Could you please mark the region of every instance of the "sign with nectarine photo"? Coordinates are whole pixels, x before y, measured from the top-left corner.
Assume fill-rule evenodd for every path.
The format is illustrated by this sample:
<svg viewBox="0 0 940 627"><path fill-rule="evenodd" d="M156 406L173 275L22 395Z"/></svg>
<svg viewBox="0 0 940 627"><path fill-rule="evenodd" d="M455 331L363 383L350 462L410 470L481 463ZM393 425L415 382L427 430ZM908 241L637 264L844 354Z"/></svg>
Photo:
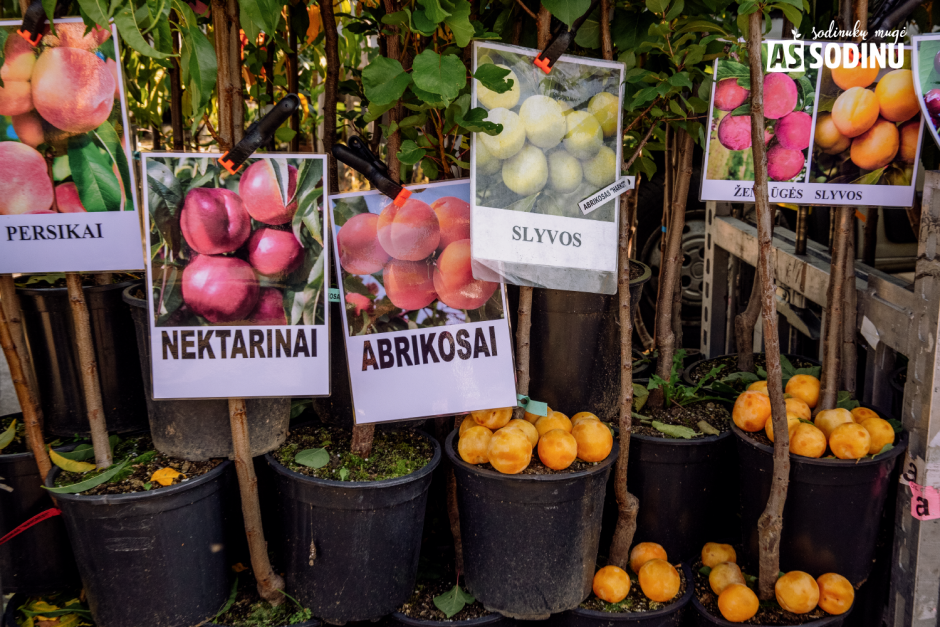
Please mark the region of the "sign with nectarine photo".
<svg viewBox="0 0 940 627"><path fill-rule="evenodd" d="M331 221L343 312L343 324L356 423L360 424L415 419L516 405L512 350L504 290L501 283L474 279L470 264L470 185L466 179L405 187L413 193L400 208L392 200L376 191L331 195Z"/></svg>
<svg viewBox="0 0 940 627"><path fill-rule="evenodd" d="M912 40L913 46L913 75L918 103L927 122L927 126L935 142L940 146L940 134L938 130L940 126L940 33L933 33L924 35L914 36Z"/></svg>
<svg viewBox="0 0 940 627"><path fill-rule="evenodd" d="M801 49L811 49L827 63L802 63L803 71L790 72L769 71L764 75L763 98L765 124L764 131L771 202L799 204L877 206L907 206L913 202L916 168L923 128L910 63L910 47L814 42L805 42ZM751 85L748 64L731 59L715 61L710 114L701 195L703 200L753 202L754 172L750 108ZM763 44L764 55L768 48L795 44L791 41L771 41Z"/></svg>
<svg viewBox="0 0 940 627"><path fill-rule="evenodd" d="M218 153L143 153L141 166L147 183L144 196L146 225L150 244L147 272L154 399L319 396L329 395L329 345L326 277L330 267L329 246L323 211L326 193L325 155L270 154L253 156L233 175L217 165Z"/></svg>
<svg viewBox="0 0 940 627"><path fill-rule="evenodd" d="M0 80L0 160L5 174L0 179L0 273L88 272L144 269L144 262L133 167L129 167L130 160L127 110L123 98L124 89L116 29L86 28L80 18L57 19L35 48L17 33L21 21L0 21Z"/></svg>

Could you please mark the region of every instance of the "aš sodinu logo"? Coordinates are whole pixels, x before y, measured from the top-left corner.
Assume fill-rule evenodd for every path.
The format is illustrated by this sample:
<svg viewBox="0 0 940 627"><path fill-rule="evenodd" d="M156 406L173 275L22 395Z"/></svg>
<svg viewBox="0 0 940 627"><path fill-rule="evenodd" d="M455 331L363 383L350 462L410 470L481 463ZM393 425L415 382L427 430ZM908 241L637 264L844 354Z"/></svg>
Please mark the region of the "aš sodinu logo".
<svg viewBox="0 0 940 627"><path fill-rule="evenodd" d="M868 68L873 67L881 68L902 69L904 65L904 48L902 44L868 43L857 44L851 43L835 43L788 41L769 41L767 45L766 72L781 72L788 73L805 71L809 68L818 69L824 65L830 69L839 68L850 69L856 67Z"/></svg>

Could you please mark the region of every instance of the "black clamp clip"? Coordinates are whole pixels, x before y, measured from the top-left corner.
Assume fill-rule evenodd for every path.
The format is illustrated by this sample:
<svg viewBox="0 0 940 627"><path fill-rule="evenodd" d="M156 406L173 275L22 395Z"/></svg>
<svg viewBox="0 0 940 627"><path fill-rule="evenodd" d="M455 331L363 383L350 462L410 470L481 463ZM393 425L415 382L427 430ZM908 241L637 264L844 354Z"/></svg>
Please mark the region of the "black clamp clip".
<svg viewBox="0 0 940 627"><path fill-rule="evenodd" d="M348 145L338 144L332 148L333 155L336 159L358 171L366 177L374 187L387 196L393 199L393 203L399 207L403 206L412 193L389 178L387 166L375 156L359 136L352 136L348 141Z"/></svg>
<svg viewBox="0 0 940 627"><path fill-rule="evenodd" d="M547 74L551 72L552 68L557 61L567 50L575 38L578 30L591 13L594 11L599 3L599 0L593 0L587 12L575 21L570 28L563 26L555 32L545 49L535 57L533 64Z"/></svg>
<svg viewBox="0 0 940 627"><path fill-rule="evenodd" d="M289 94L275 105L264 117L250 125L245 134L244 138L235 146L218 159L218 163L232 175L236 174L241 168L244 163L259 147L268 142L280 126L286 120L297 110L301 103L299 97L294 94Z"/></svg>
<svg viewBox="0 0 940 627"><path fill-rule="evenodd" d="M36 47L42 39L46 24L46 14L41 0L32 0L29 5L24 15L21 28L17 30L17 34L27 41L31 46Z"/></svg>

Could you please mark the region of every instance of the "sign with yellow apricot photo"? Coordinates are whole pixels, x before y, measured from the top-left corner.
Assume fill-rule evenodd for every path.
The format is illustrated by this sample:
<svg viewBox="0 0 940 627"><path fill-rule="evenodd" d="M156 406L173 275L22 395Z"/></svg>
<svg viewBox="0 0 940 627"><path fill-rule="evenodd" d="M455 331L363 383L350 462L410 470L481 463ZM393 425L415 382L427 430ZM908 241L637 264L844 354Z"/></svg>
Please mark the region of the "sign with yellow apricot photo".
<svg viewBox="0 0 940 627"><path fill-rule="evenodd" d="M878 206L909 206L914 200L915 171L923 129L919 100L915 92L910 47L804 42L804 47L822 51L826 64L802 63L803 72L768 71L764 77L763 97L770 195L771 202L800 204ZM709 128L701 193L702 200L753 202L754 167L751 148L750 77L747 65L730 59L715 61ZM771 41L762 45L765 56L769 47L795 43ZM834 68L828 59L841 59Z"/></svg>
<svg viewBox="0 0 940 627"><path fill-rule="evenodd" d="M482 107L488 114L471 140L472 245L473 273L477 279L504 280L519 285L611 294L616 292L619 193L596 194L620 180L623 64L562 55L548 74L532 63L539 50L479 41L473 47L472 107Z"/></svg>
<svg viewBox="0 0 940 627"><path fill-rule="evenodd" d="M35 48L16 32L23 23L11 21L0 22L0 80L0 161L4 174L0 181L0 273L39 273L54 272L140 270L144 268L142 239L135 197L134 169L130 166L128 122L116 29L86 28L80 17L56 20Z"/></svg>

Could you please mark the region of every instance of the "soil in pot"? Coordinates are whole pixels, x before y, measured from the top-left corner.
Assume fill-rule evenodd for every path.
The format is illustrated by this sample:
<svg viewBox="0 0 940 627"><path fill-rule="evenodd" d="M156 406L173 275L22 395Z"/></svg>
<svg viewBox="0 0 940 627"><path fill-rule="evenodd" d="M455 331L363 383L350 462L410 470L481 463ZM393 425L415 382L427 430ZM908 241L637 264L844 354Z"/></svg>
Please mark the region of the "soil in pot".
<svg viewBox="0 0 940 627"><path fill-rule="evenodd" d="M312 627L320 623L313 618L311 610L303 607L290 597L278 606L273 606L259 596L257 589L257 583L249 569L243 569L238 575L228 599L217 615L208 622L206 627L282 627L295 625L305 627Z"/></svg>
<svg viewBox="0 0 940 627"><path fill-rule="evenodd" d="M678 433L689 433L685 431L677 431L667 427L679 427L690 430L699 436L704 435L717 435L724 432L730 431L732 426L731 413L721 401L701 401L684 406L674 405L670 407L656 410L644 410L643 418L636 417L640 414L635 414L633 420L633 434L666 439L673 439L684 436L671 435ZM657 422L666 427L656 428L652 423ZM702 422L706 423L709 427L703 427Z"/></svg>
<svg viewBox="0 0 940 627"><path fill-rule="evenodd" d="M452 558L453 551L452 547L433 547L439 550L424 550L421 557L414 591L410 598L398 608L398 613L410 619L421 621L449 621L456 622L477 619L491 614L481 603L470 595L461 580L459 592L455 589L458 585L455 566ZM449 617L436 605L435 598L451 609L461 608ZM434 559L441 555L447 555L448 559Z"/></svg>
<svg viewBox="0 0 940 627"><path fill-rule="evenodd" d="M17 627L22 624L31 624L37 627L45 627L94 625L94 623L83 592L79 587L43 595L34 595L16 594L9 600L0 623L0 627ZM27 623L31 617L33 622Z"/></svg>
<svg viewBox="0 0 940 627"><path fill-rule="evenodd" d="M615 603L610 603L598 597L593 593L580 605L578 609L615 614L624 614L628 613L639 614L662 610L681 602L686 601L686 592L690 584L687 578L687 570L682 564L675 565L680 577L680 584L678 592L670 601L662 602L657 602L650 599L643 593L636 573L629 569L626 571L631 580L630 591L624 599Z"/></svg>

